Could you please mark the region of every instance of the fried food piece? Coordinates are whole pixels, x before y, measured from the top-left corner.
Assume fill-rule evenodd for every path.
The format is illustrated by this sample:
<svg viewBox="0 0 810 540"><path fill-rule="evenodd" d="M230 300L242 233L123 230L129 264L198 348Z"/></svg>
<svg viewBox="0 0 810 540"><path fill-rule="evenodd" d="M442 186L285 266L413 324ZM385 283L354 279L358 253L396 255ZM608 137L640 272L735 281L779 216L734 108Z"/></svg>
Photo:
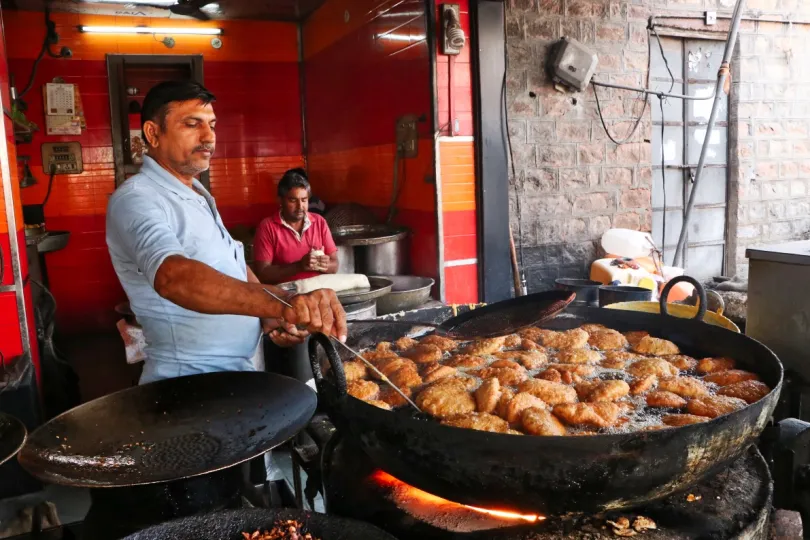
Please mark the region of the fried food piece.
<svg viewBox="0 0 810 540"><path fill-rule="evenodd" d="M536 350L544 350L544 348L533 341L526 339L522 339L520 344L520 348L527 351Z"/></svg>
<svg viewBox="0 0 810 540"><path fill-rule="evenodd" d="M379 400L384 402L393 408L401 407L407 404L407 401L397 392L392 388L387 385L380 388ZM408 386L400 389L408 398L412 398L412 390Z"/></svg>
<svg viewBox="0 0 810 540"><path fill-rule="evenodd" d="M580 348L582 349L576 349L560 350L556 356L556 361L559 363L572 364L595 364L602 360L601 355L595 350Z"/></svg>
<svg viewBox="0 0 810 540"><path fill-rule="evenodd" d="M715 418L738 410L747 406L747 403L743 400L738 398L719 395L712 396L708 395L691 399L687 405L687 411L691 414Z"/></svg>
<svg viewBox="0 0 810 540"><path fill-rule="evenodd" d="M693 398L709 394L708 390L704 383L697 378L685 376L679 376L670 378L662 378L659 384L659 390L671 392L685 398Z"/></svg>
<svg viewBox="0 0 810 540"><path fill-rule="evenodd" d="M365 401L369 404L382 409L387 410L392 410L392 406L387 403L387 402L379 400L372 400L368 401Z"/></svg>
<svg viewBox="0 0 810 540"><path fill-rule="evenodd" d="M454 340L441 336L435 335L429 335L419 340L419 343L423 345L434 345L443 351L451 351L455 350L458 346L458 342Z"/></svg>
<svg viewBox="0 0 810 540"><path fill-rule="evenodd" d="M755 374L747 371L733 369L726 371L711 373L703 377L703 381L714 383L721 387L726 386L740 382L751 380L758 381L759 377Z"/></svg>
<svg viewBox="0 0 810 540"><path fill-rule="evenodd" d="M631 347L635 347L643 338L649 336L649 332L645 331L631 331L624 333L624 335L628 341Z"/></svg>
<svg viewBox="0 0 810 540"><path fill-rule="evenodd" d="M595 371L594 365L582 364L554 363L549 365L549 367L561 372L569 372L581 376L587 377L592 375Z"/></svg>
<svg viewBox="0 0 810 540"><path fill-rule="evenodd" d="M538 374L537 374L536 378L553 382L558 383L562 383L562 377L561 372L553 368L549 368Z"/></svg>
<svg viewBox="0 0 810 540"><path fill-rule="evenodd" d="M463 382L455 378L446 378L423 389L416 397L416 404L423 411L435 417L442 419L462 414L474 412L476 407L474 399Z"/></svg>
<svg viewBox="0 0 810 540"><path fill-rule="evenodd" d="M751 380L736 383L720 388L717 393L720 395L742 399L749 404L755 403L770 393L771 389L765 384L759 381Z"/></svg>
<svg viewBox="0 0 810 540"><path fill-rule="evenodd" d="M521 365L511 360L505 359L500 359L493 362L488 366L491 368L501 368L518 369L522 369Z"/></svg>
<svg viewBox="0 0 810 540"><path fill-rule="evenodd" d="M417 386L422 384L422 379L415 367L405 366L395 371L392 375L389 376L389 380L399 388Z"/></svg>
<svg viewBox="0 0 810 540"><path fill-rule="evenodd" d="M362 356L368 361L376 365L377 363L387 359L394 358L398 358L398 354L390 350L386 350L382 351L366 351L362 353Z"/></svg>
<svg viewBox="0 0 810 540"><path fill-rule="evenodd" d="M419 344L402 353L403 356L412 360L417 363L422 364L436 362L441 360L443 356L443 351L437 345L424 344Z"/></svg>
<svg viewBox="0 0 810 540"><path fill-rule="evenodd" d="M609 369L624 369L629 361L633 361L644 358L643 356L626 351L618 350L606 351L604 360L599 363L601 367Z"/></svg>
<svg viewBox="0 0 810 540"><path fill-rule="evenodd" d="M454 368L436 363L434 364L429 364L424 367L422 372L423 382L428 383L435 382L446 377L457 375L458 371Z"/></svg>
<svg viewBox="0 0 810 540"><path fill-rule="evenodd" d="M386 377L390 377L395 372L405 367L410 367L416 370L416 364L411 360L398 357L382 359L376 366L379 371L383 373ZM375 372L371 371L370 374L374 379L379 379L379 377Z"/></svg>
<svg viewBox="0 0 810 540"><path fill-rule="evenodd" d="M465 354L476 355L488 355L499 351L503 346L506 337L497 337L495 338L491 338L474 341L466 345L461 352Z"/></svg>
<svg viewBox="0 0 810 540"><path fill-rule="evenodd" d="M646 401L647 405L651 407L662 408L681 408L686 406L687 402L686 400L678 395L668 391L656 390L647 394Z"/></svg>
<svg viewBox="0 0 810 540"><path fill-rule="evenodd" d="M506 406L506 419L509 424L517 424L521 419L521 415L523 411L529 408L547 409L547 404L542 400L533 394L525 392L520 392L513 397Z"/></svg>
<svg viewBox="0 0 810 540"><path fill-rule="evenodd" d="M461 428L500 433L507 433L509 426L505 420L494 415L487 413L472 412L467 414L455 415L440 422L444 425Z"/></svg>
<svg viewBox="0 0 810 540"><path fill-rule="evenodd" d="M661 357L665 360L669 362L680 370L683 371L689 371L694 370L698 363L696 359L685 355L672 355Z"/></svg>
<svg viewBox="0 0 810 540"><path fill-rule="evenodd" d="M526 435L522 432L517 430L512 429L508 429L506 433L512 435Z"/></svg>
<svg viewBox="0 0 810 540"><path fill-rule="evenodd" d="M479 388L475 390L474 395L477 407L477 411L483 413L492 413L497 406L502 394L500 382L497 378L490 378L483 381Z"/></svg>
<svg viewBox="0 0 810 540"><path fill-rule="evenodd" d="M412 338L408 337L402 337L395 341L394 345L398 350L403 351L408 350L414 347L418 344L418 341Z"/></svg>
<svg viewBox="0 0 810 540"><path fill-rule="evenodd" d="M630 385L630 394L635 396L645 394L654 388L658 383L658 377L654 375L648 375L635 379Z"/></svg>
<svg viewBox="0 0 810 540"><path fill-rule="evenodd" d="M367 370L366 365L359 360L352 360L354 361L343 362L343 368L347 382L349 381L363 379L367 377Z"/></svg>
<svg viewBox="0 0 810 540"><path fill-rule="evenodd" d="M627 368L627 372L633 376L638 378L650 375L654 375L660 378L677 376L679 371L675 366L664 360L656 358L644 358L634 362Z"/></svg>
<svg viewBox="0 0 810 540"><path fill-rule="evenodd" d="M389 342L384 341L379 343L378 343L375 348L376 353L377 352L388 352L392 350L392 348L393 344Z"/></svg>
<svg viewBox="0 0 810 540"><path fill-rule="evenodd" d="M551 331L547 334L541 337L540 342L543 346L564 350L577 349L582 349L587 345L589 337L588 333L578 328L560 332Z"/></svg>
<svg viewBox="0 0 810 540"><path fill-rule="evenodd" d="M447 366L464 369L467 368L478 368L485 365L487 361L483 357L463 354L465 355L455 355L450 357L444 364Z"/></svg>
<svg viewBox="0 0 810 540"><path fill-rule="evenodd" d="M531 379L520 384L518 388L519 392L527 392L536 396L551 406L561 404L575 403L577 400L577 394L574 388L561 384L539 379Z"/></svg>
<svg viewBox="0 0 810 540"><path fill-rule="evenodd" d="M603 331L608 329L606 326L599 324L594 323L584 324L579 328L591 334Z"/></svg>
<svg viewBox="0 0 810 540"><path fill-rule="evenodd" d="M517 334L512 334L507 336L506 336L504 340L503 347L508 348L516 348L521 346L522 338Z"/></svg>
<svg viewBox="0 0 810 540"><path fill-rule="evenodd" d="M566 435L567 431L564 425L552 414L543 408L536 408L532 407L524 410L521 415L521 423L526 432L533 435L542 436L562 436Z"/></svg>
<svg viewBox="0 0 810 540"><path fill-rule="evenodd" d="M672 414L670 415L666 415L662 417L662 422L668 426L673 427L680 427L709 421L712 419L708 417L690 414Z"/></svg>
<svg viewBox="0 0 810 540"><path fill-rule="evenodd" d="M545 352L539 350L525 351L516 350L518 351L507 351L496 353L492 356L503 359L511 359L520 362L526 369L538 369L548 361L548 358ZM490 365L494 367L494 363Z"/></svg>
<svg viewBox="0 0 810 540"><path fill-rule="evenodd" d="M493 377L497 378L503 386L515 386L528 378L528 375L522 367L518 366L520 369L489 367L481 369L470 373L482 379L487 379Z"/></svg>
<svg viewBox="0 0 810 540"><path fill-rule="evenodd" d="M590 393L586 400L587 402L615 401L628 395L630 391L629 385L624 380L608 380L604 381L601 381Z"/></svg>
<svg viewBox="0 0 810 540"><path fill-rule="evenodd" d="M588 381L584 381L579 383L574 386L575 390L580 401L587 401L587 399L591 393L601 382L600 380L590 380Z"/></svg>
<svg viewBox="0 0 810 540"><path fill-rule="evenodd" d="M604 428L612 426L617 422L621 413L621 408L616 404L612 402L597 402L593 403L584 403L562 404L554 406L553 411L554 415L569 425L597 427L598 428Z"/></svg>
<svg viewBox="0 0 810 540"><path fill-rule="evenodd" d="M637 344L633 346L633 350L636 352L653 356L663 356L676 355L680 354L680 350L673 342L666 340L649 336L644 336Z"/></svg>
<svg viewBox="0 0 810 540"><path fill-rule="evenodd" d="M508 407L509 403L513 398L515 396L515 392L511 389L507 387L501 387L501 396L495 409L495 413L500 417L506 420L508 417Z"/></svg>
<svg viewBox="0 0 810 540"><path fill-rule="evenodd" d="M570 385L582 382L583 378L575 372L569 371L562 371L561 374L563 384Z"/></svg>
<svg viewBox="0 0 810 540"><path fill-rule="evenodd" d="M347 383L347 390L350 395L358 399L365 401L370 401L375 400L379 397L380 389L378 385L372 381L362 380L355 380Z"/></svg>
<svg viewBox="0 0 810 540"><path fill-rule="evenodd" d="M627 339L620 332L610 329L604 329L590 334L588 344L596 349L604 351L611 350L618 350L626 348L629 345Z"/></svg>
<svg viewBox="0 0 810 540"><path fill-rule="evenodd" d="M529 340L539 344L542 341L543 337L555 332L546 329L542 329L537 327L529 327L519 331L518 334L521 338Z"/></svg>
<svg viewBox="0 0 810 540"><path fill-rule="evenodd" d="M447 382L454 384L461 384L469 391L471 391L479 385L479 382L475 379L471 377L461 373L458 374L458 375L441 379L434 384L441 384Z"/></svg>
<svg viewBox="0 0 810 540"><path fill-rule="evenodd" d="M731 370L736 367L736 363L732 358L722 357L717 358L706 358L702 359L698 362L697 369L697 373L704 375L712 373Z"/></svg>

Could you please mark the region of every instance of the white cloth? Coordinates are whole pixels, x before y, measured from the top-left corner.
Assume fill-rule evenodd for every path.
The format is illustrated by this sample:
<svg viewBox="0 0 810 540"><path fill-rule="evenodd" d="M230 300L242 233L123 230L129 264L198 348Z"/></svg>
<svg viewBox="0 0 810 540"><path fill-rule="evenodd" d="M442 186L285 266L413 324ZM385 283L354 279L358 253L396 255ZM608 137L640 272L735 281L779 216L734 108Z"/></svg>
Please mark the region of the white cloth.
<svg viewBox="0 0 810 540"><path fill-rule="evenodd" d="M305 294L320 289L331 289L337 292L361 288L370 288L370 283L367 276L360 274L324 274L314 277L286 283L281 285L292 286L298 294Z"/></svg>

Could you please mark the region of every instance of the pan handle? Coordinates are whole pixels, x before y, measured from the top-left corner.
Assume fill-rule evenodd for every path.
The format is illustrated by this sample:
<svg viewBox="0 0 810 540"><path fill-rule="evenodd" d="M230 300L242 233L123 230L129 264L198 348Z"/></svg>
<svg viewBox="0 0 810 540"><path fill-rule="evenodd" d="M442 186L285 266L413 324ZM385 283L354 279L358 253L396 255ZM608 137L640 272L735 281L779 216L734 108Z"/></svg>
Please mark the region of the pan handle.
<svg viewBox="0 0 810 540"><path fill-rule="evenodd" d="M667 298L674 285L681 282L686 282L692 284L698 293L699 300L698 310L693 320L703 321L707 308L707 297L706 292L702 284L695 279L689 276L682 275L672 279L667 283L662 292L659 301L661 314L669 316L667 305Z"/></svg>
<svg viewBox="0 0 810 540"><path fill-rule="evenodd" d="M343 400L348 395L347 390L347 383L343 366L343 362L341 361L337 352L329 337L321 333L314 333L309 340L309 354L311 367L315 381L319 385L325 380L321 369L321 365L318 355L318 348L319 344L323 348L335 377L337 390L337 396L339 400Z"/></svg>

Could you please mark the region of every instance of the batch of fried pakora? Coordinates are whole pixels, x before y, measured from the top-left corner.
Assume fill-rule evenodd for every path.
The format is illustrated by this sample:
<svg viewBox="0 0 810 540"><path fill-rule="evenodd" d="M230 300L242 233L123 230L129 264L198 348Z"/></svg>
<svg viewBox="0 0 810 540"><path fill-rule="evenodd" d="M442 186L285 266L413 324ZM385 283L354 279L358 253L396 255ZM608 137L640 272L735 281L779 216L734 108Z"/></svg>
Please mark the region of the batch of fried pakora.
<svg viewBox="0 0 810 540"><path fill-rule="evenodd" d="M532 327L506 337L459 342L433 334L417 340L406 336L394 342L383 342L360 353L417 404L419 408L449 426L502 433L558 436L629 432L697 424L737 410L766 396L771 390L755 373L738 369L731 358L693 358L682 354L675 342L657 338L644 331L622 333L596 324L588 324L564 332ZM350 395L388 411L406 404L402 396L383 382L357 358L343 363Z"/></svg>

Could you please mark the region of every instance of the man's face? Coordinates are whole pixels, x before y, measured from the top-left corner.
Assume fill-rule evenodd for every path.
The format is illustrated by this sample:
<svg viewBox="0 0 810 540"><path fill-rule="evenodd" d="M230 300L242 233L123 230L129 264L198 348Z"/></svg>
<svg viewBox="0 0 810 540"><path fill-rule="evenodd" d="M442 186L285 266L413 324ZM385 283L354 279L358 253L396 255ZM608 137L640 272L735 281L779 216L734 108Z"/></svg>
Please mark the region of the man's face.
<svg viewBox="0 0 810 540"><path fill-rule="evenodd" d="M215 134L216 118L212 105L196 100L170 103L163 130L156 122L145 122L144 131L150 144L149 155L183 175L194 176L210 168L210 161L215 149L216 138Z"/></svg>
<svg viewBox="0 0 810 540"><path fill-rule="evenodd" d="M308 210L309 195L306 189L298 187L290 189L285 196L280 199L280 205L283 218L289 222L298 222L303 220Z"/></svg>

